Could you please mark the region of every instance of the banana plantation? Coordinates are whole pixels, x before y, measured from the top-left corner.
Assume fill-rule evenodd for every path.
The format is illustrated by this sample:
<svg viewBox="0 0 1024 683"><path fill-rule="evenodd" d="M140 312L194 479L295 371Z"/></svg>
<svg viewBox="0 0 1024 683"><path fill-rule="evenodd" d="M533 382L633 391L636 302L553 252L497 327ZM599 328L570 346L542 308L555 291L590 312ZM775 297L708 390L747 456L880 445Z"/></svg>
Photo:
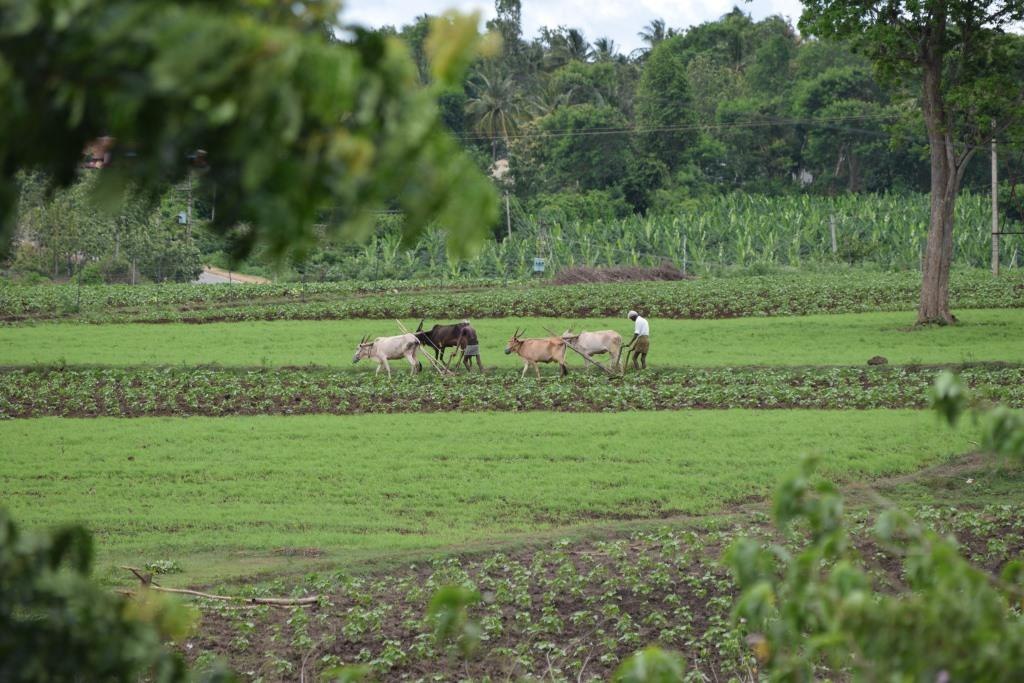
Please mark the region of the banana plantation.
<svg viewBox="0 0 1024 683"><path fill-rule="evenodd" d="M737 194L697 199L668 214L590 221L567 219L557 215L529 215L511 206L511 230L504 224L475 258L458 262L447 259L443 230L431 229L411 249L401 246L399 224L391 221L366 244L312 260L304 274L311 279L372 279L422 277L519 278L535 272L535 259L543 259L545 274L574 266L656 266L668 262L692 274L708 274L724 270L845 264L901 270L918 269L926 238L928 213L928 195L769 196ZM954 250L957 266L986 267L990 262L991 209L988 196L965 194L957 203ZM1017 234L1002 237L1003 267L1018 267L1024 257L1024 240Z"/></svg>

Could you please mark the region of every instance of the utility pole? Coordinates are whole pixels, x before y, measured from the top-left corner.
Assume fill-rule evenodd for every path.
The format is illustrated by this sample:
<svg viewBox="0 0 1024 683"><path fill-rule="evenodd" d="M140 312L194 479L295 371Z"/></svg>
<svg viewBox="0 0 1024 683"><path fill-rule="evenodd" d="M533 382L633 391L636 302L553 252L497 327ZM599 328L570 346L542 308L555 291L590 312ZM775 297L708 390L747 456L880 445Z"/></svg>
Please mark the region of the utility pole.
<svg viewBox="0 0 1024 683"><path fill-rule="evenodd" d="M685 276L687 273L687 235L684 231L683 235L682 246L682 274Z"/></svg>
<svg viewBox="0 0 1024 683"><path fill-rule="evenodd" d="M188 240L191 236L192 214L193 205L192 186L192 169L190 168L188 172L187 201L186 232L186 237Z"/></svg>
<svg viewBox="0 0 1024 683"><path fill-rule="evenodd" d="M992 243L991 260L992 275L999 276L999 226L998 203L998 180L996 140L994 134L991 143L991 184L992 221L991 236ZM996 124L993 121L993 130Z"/></svg>
<svg viewBox="0 0 1024 683"><path fill-rule="evenodd" d="M509 194L507 190L505 192L505 201L506 215L507 229L508 239L512 239L512 232L510 215Z"/></svg>

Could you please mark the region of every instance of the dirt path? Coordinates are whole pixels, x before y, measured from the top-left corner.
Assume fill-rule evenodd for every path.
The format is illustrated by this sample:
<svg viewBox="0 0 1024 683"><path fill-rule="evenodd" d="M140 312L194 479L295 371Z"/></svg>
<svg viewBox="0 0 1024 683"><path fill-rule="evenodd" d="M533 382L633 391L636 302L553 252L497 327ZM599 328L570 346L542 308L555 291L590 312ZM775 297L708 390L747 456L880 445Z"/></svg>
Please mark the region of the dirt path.
<svg viewBox="0 0 1024 683"><path fill-rule="evenodd" d="M195 283L204 284L236 283L245 284L270 284L271 280L257 276L243 274L222 269L211 266L206 266Z"/></svg>

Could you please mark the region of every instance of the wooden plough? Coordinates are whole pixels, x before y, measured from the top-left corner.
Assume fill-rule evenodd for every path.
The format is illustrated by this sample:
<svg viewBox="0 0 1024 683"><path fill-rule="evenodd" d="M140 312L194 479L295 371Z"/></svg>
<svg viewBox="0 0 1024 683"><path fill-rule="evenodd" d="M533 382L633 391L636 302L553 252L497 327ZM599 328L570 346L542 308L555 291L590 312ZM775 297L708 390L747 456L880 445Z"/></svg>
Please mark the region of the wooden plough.
<svg viewBox="0 0 1024 683"><path fill-rule="evenodd" d="M449 376L454 375L454 373L423 350L421 345L418 350L438 372L442 376ZM403 334L411 334L401 321L395 318L395 322L396 322Z"/></svg>
<svg viewBox="0 0 1024 683"><path fill-rule="evenodd" d="M601 363L600 363L587 354L581 351L573 344L563 337L554 333L549 328L543 327L549 334L562 340L565 345L580 356L587 362L592 364L600 369L610 376L616 376L616 373Z"/></svg>

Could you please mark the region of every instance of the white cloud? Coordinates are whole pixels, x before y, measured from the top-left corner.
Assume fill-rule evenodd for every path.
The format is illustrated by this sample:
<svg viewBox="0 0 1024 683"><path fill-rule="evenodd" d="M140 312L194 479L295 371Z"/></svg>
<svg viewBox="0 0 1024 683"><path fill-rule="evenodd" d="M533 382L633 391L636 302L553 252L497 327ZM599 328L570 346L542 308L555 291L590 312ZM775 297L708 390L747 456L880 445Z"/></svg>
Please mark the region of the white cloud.
<svg viewBox="0 0 1024 683"><path fill-rule="evenodd" d="M758 19L775 14L787 16L795 23L802 9L799 0L754 0L748 3L740 0L523 0L522 16L526 38L535 36L540 27L564 25L581 29L590 41L602 36L611 37L625 53L642 46L637 34L652 20L661 17L672 28L684 28L719 18L736 6ZM341 15L344 21L375 26L390 24L398 27L425 13L438 14L447 9L480 10L485 19L494 17L493 2L486 0L348 0Z"/></svg>

